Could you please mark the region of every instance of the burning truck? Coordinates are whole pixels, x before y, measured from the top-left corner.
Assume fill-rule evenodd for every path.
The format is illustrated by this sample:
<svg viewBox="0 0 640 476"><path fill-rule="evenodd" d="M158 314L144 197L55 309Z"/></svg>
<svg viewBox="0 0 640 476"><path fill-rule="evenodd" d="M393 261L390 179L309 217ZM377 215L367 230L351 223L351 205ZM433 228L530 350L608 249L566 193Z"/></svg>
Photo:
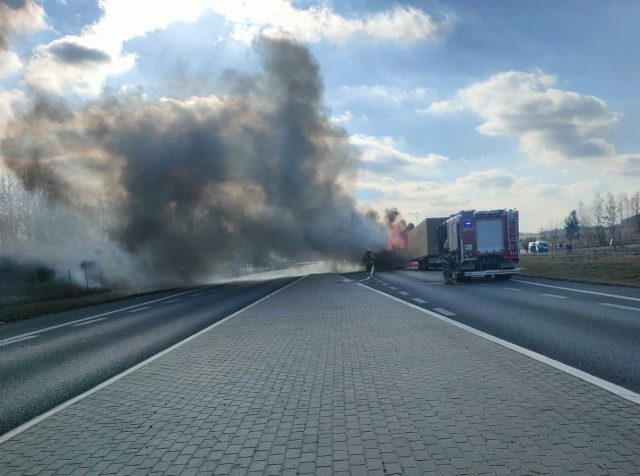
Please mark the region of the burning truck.
<svg viewBox="0 0 640 476"><path fill-rule="evenodd" d="M445 260L446 268L445 273L459 282L475 277L493 276L497 279L509 279L512 275L520 273L521 269L517 267L519 261L518 220L518 210L499 209L487 211L462 211L447 218L428 218L409 232L409 249L410 259L418 262L418 267L423 270L438 266Z"/></svg>

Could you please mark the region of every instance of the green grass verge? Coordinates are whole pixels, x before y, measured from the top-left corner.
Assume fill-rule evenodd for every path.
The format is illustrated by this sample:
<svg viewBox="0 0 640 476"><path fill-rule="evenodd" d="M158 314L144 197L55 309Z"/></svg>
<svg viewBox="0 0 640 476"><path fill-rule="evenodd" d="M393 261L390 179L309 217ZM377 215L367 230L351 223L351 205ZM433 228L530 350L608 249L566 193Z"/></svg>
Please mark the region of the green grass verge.
<svg viewBox="0 0 640 476"><path fill-rule="evenodd" d="M551 255L521 255L520 265L523 269L523 276L554 278L595 283L616 284L640 287L640 253L603 254L571 253Z"/></svg>

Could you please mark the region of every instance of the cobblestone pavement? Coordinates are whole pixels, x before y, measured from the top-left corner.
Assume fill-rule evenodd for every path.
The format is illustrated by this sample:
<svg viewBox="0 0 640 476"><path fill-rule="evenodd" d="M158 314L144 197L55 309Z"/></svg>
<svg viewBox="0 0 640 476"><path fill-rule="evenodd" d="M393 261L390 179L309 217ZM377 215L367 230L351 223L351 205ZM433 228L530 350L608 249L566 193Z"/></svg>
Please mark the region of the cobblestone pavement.
<svg viewBox="0 0 640 476"><path fill-rule="evenodd" d="M45 420L0 446L0 474L193 474L381 474L640 474L640 407L603 390L351 283L343 284L335 274L308 277L175 350Z"/></svg>

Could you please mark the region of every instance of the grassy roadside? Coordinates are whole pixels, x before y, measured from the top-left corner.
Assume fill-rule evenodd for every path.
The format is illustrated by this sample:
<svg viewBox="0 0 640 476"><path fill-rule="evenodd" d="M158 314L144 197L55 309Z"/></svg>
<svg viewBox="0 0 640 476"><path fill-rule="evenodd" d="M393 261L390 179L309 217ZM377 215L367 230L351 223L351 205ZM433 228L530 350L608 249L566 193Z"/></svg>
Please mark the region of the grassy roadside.
<svg viewBox="0 0 640 476"><path fill-rule="evenodd" d="M587 282L609 284L615 284L640 287L640 253L606 254L566 253L568 254L544 255L521 255L520 265L523 269L523 276L555 278Z"/></svg>
<svg viewBox="0 0 640 476"><path fill-rule="evenodd" d="M47 301L19 304L0 307L0 322L5 323L37 316L71 310L87 306L113 301L139 295L152 294L161 290L156 290L152 291L131 291L107 292L87 295L79 297L60 299Z"/></svg>

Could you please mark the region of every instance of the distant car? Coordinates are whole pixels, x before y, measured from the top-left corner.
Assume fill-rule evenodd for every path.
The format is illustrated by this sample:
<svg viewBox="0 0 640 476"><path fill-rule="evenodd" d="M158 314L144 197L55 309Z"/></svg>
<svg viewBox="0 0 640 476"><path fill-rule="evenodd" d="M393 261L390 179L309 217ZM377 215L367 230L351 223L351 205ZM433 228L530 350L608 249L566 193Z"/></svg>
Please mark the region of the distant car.
<svg viewBox="0 0 640 476"><path fill-rule="evenodd" d="M534 253L537 251L536 242L529 242L527 248L528 252L530 253Z"/></svg>
<svg viewBox="0 0 640 476"><path fill-rule="evenodd" d="M540 240L535 242L537 249L538 252L547 252L549 251L549 247L548 242L543 240Z"/></svg>

